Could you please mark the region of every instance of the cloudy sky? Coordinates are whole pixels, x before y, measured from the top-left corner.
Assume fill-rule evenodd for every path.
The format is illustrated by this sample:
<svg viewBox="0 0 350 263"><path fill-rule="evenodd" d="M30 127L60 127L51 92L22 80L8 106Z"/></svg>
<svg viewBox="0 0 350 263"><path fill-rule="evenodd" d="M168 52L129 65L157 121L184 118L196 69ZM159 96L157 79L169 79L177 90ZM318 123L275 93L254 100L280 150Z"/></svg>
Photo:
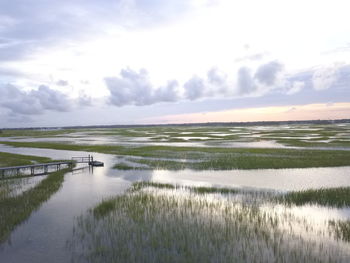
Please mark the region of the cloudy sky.
<svg viewBox="0 0 350 263"><path fill-rule="evenodd" d="M132 124L231 121L326 119L350 118L350 2L346 0L235 0L65 0L0 0L0 127L57 126L103 124Z"/></svg>

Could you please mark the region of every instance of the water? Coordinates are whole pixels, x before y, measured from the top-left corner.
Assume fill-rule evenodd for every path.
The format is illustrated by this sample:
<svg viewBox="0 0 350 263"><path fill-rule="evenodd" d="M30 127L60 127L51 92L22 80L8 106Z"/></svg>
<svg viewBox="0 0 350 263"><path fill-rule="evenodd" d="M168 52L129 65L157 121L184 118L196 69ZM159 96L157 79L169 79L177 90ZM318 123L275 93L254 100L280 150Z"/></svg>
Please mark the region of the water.
<svg viewBox="0 0 350 263"><path fill-rule="evenodd" d="M13 231L10 241L0 246L0 262L66 262L70 260L71 253L66 247L66 241L71 237L75 218L85 212L103 199L112 196L123 193L133 182L143 180L189 185L224 186L246 188L272 189L281 191L298 190L309 188L350 186L350 167L326 168L247 170L219 171L193 171L189 170L179 171L165 171L161 170L151 171L120 171L112 169L113 165L118 162L118 158L112 155L87 152L53 150L49 149L21 148L16 148L0 145L0 151L28 155L43 156L55 159L69 159L74 156L85 156L92 154L94 159L105 163L105 167L99 167L92 169L83 169L66 174L62 188L40 207L38 211L33 212L29 219Z"/></svg>
<svg viewBox="0 0 350 263"><path fill-rule="evenodd" d="M52 196L50 200L41 206L40 209L32 214L28 221L20 225L13 233L9 242L2 245L0 249L0 262L65 262L69 261L70 255L69 251L65 248L67 238L72 234L72 227L74 222L74 218L84 212L105 197L122 193L130 186L130 182L120 177L116 177L106 176L106 172L112 168L114 156L94 153L94 159L105 162L106 167L102 168L95 168L93 171L88 169L80 170L66 174L62 188ZM46 156L55 159L69 159L73 156L86 156L90 153L82 152L22 148L0 147L1 151L6 152L19 153L29 155Z"/></svg>
<svg viewBox="0 0 350 263"><path fill-rule="evenodd" d="M159 170L153 171L152 178L153 181L164 183L171 183L183 185L202 186L226 187L253 188L267 190L277 190L282 191L301 190L322 188L329 188L346 186L350 186L350 167L340 167L330 168L313 168L291 169L262 169L218 171L199 171L187 170L177 171Z"/></svg>

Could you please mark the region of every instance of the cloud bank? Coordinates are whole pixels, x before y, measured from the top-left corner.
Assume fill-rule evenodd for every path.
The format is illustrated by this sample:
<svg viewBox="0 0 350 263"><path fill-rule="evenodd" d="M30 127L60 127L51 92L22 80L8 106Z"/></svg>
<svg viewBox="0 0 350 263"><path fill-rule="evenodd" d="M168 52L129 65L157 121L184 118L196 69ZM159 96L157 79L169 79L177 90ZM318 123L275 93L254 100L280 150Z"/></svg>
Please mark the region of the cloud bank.
<svg viewBox="0 0 350 263"><path fill-rule="evenodd" d="M66 112L72 110L72 101L64 94L58 91L54 90L47 86L43 85L39 86L37 90L24 91L10 84L0 86L0 106L8 110L13 114L32 115L38 115L48 110L51 111Z"/></svg>
<svg viewBox="0 0 350 263"><path fill-rule="evenodd" d="M285 94L290 94L298 92L305 86L302 80L295 81L288 79L287 75L283 74L283 65L276 61L271 61L257 67L256 69L245 67L240 67L235 74L229 75L214 67L207 71L206 76L202 77L194 75L180 86L178 80L171 80L166 84L160 87L154 87L151 82L149 73L144 69L137 71L129 68L121 70L119 76L105 78L105 83L110 93L109 101L112 105L119 106L133 105L140 106L164 102L174 102L187 100L192 101L208 98L233 97L231 98L246 96L260 96L274 89L285 89Z"/></svg>

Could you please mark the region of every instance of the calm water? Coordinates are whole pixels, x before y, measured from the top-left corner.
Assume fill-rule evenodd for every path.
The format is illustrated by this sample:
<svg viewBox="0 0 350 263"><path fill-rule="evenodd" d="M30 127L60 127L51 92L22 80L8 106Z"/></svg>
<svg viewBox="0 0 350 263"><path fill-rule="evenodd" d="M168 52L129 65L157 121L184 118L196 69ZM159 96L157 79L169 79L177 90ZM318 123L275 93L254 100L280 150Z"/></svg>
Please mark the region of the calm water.
<svg viewBox="0 0 350 263"><path fill-rule="evenodd" d="M53 159L69 159L74 156L86 156L92 153L95 160L103 161L106 167L97 167L92 170L87 168L66 174L62 188L35 212L31 216L28 221L20 225L12 234L10 241L0 246L0 262L68 262L70 258L70 253L66 246L66 242L72 235L74 219L99 202L104 198L117 194L121 194L135 181L143 180L190 185L221 186L248 188L270 189L284 191L311 188L327 187L350 186L350 167L328 168L282 169L217 171L193 171L189 170L179 171L119 171L111 169L118 160L115 156L97 153L27 148L14 148L0 145L0 151L6 152L49 157Z"/></svg>

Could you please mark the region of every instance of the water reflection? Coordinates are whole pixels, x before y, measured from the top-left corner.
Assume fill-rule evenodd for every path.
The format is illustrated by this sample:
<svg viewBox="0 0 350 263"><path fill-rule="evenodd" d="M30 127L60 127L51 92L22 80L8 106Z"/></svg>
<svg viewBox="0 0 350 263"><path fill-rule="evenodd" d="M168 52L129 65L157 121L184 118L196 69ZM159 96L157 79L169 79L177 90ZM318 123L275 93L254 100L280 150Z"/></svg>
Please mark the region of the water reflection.
<svg viewBox="0 0 350 263"><path fill-rule="evenodd" d="M154 170L152 177L153 181L165 183L173 183L182 185L205 186L214 186L247 187L251 187L261 189L270 189L284 191L312 189L323 188L350 186L350 167L334 167L330 168L313 168L291 169L264 169L242 170L216 171L202 171L184 170L180 171L158 170Z"/></svg>

